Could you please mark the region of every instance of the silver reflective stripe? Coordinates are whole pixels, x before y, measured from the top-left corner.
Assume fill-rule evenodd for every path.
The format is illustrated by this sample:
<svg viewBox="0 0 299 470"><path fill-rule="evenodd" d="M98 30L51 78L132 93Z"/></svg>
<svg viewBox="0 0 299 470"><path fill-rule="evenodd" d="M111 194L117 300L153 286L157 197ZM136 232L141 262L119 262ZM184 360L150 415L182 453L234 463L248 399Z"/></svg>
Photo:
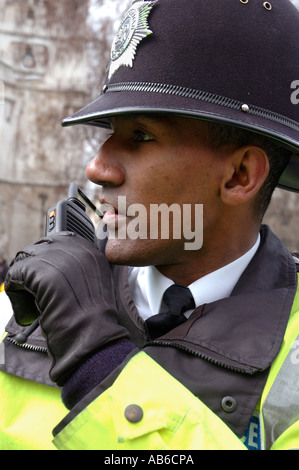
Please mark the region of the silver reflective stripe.
<svg viewBox="0 0 299 470"><path fill-rule="evenodd" d="M265 449L270 449L272 445L282 433L299 419L299 335L293 343L289 353L284 362L267 396L263 406L262 412L264 423L265 445Z"/></svg>
<svg viewBox="0 0 299 470"><path fill-rule="evenodd" d="M0 342L0 365L4 365L5 363L5 350L4 343L2 342Z"/></svg>

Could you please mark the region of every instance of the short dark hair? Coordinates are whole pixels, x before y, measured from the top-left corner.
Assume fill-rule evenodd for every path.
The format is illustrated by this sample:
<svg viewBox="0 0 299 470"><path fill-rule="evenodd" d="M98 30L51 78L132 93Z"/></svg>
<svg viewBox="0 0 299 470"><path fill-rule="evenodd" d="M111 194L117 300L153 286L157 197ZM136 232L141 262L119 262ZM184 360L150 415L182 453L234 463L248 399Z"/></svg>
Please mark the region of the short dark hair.
<svg viewBox="0 0 299 470"><path fill-rule="evenodd" d="M270 168L269 173L260 191L257 200L257 212L261 221L270 203L274 190L277 185L281 175L289 162L291 155L290 151L282 147L279 142L266 136L244 129L224 124L211 122L205 122L205 126L207 130L206 143L213 149L219 149L225 146L230 146L234 149L240 148L249 145L254 145L263 149L268 157Z"/></svg>

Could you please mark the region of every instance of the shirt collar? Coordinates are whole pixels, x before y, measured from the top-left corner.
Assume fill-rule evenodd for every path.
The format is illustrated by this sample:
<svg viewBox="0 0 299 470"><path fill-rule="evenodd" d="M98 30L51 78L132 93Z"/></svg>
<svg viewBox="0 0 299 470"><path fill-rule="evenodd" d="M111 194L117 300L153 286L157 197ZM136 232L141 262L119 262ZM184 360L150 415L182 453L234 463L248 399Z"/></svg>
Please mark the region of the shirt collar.
<svg viewBox="0 0 299 470"><path fill-rule="evenodd" d="M203 304L213 302L222 298L229 297L236 284L258 249L260 242L260 233L257 240L249 251L237 259L225 266L197 280L188 286L194 298L196 307ZM154 266L148 266L146 267L133 267L129 269L129 279L130 289L137 308L141 317L145 320L152 315L158 314L163 309L162 298L165 290L175 282L161 274Z"/></svg>
<svg viewBox="0 0 299 470"><path fill-rule="evenodd" d="M194 298L196 306L197 307L204 304L213 302L230 296L236 284L257 251L260 244L260 233L257 240L251 249L239 258L219 269L199 279L190 285L188 286Z"/></svg>

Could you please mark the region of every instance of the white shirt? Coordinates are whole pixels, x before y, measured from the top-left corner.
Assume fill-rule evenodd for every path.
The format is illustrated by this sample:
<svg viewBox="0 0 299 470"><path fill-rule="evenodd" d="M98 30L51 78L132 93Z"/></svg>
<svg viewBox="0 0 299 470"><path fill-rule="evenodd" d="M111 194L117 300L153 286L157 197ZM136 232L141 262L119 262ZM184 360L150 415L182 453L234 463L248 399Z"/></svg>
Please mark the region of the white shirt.
<svg viewBox="0 0 299 470"><path fill-rule="evenodd" d="M246 253L239 258L225 266L197 280L188 286L193 296L196 307L206 303L210 303L223 298L229 297L240 277L254 256L260 244L260 234L257 240L253 247ZM139 313L141 317L145 320L151 316L167 310L167 308L161 300L166 289L174 283L173 281L163 275L153 266L145 267L129 267L129 283L132 296ZM191 315L192 311L188 311L184 313L187 318Z"/></svg>
<svg viewBox="0 0 299 470"><path fill-rule="evenodd" d="M9 299L6 293L1 291L0 296L0 345L4 332L5 334L5 328L8 322L12 316L13 314L13 310Z"/></svg>

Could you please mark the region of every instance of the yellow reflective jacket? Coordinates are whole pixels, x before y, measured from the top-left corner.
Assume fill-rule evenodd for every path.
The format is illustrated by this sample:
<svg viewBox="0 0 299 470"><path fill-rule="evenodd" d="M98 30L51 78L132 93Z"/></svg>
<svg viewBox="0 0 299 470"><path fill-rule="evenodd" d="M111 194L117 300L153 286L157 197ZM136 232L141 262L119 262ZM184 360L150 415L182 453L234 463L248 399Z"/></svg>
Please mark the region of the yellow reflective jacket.
<svg viewBox="0 0 299 470"><path fill-rule="evenodd" d="M247 450L240 438L198 399L148 356L143 351L132 358L111 387L95 399L74 418L66 418L55 431L54 445L59 449L106 449L129 450L145 449L168 450L201 450ZM299 449L299 420L294 418L294 408L299 409L297 384L299 379L299 374L295 367L299 362L299 289L298 289L282 348L272 366L260 402L260 418L262 430L263 448L274 450ZM282 370L289 367L289 363L294 365L295 376L280 376ZM269 395L276 387L279 394L273 399L272 407L268 405ZM289 419L285 419L288 409L291 415ZM128 412L132 408L133 418ZM279 414L275 413L278 407Z"/></svg>
<svg viewBox="0 0 299 470"><path fill-rule="evenodd" d="M60 399L60 389L41 384L0 372L0 449L32 449L36 450L51 449L74 449L135 450L139 449L160 450L187 450L202 449L231 450L246 450L245 444L216 415L145 353L141 352L132 358L113 384L72 419L68 415L60 424L52 444L52 429L67 413ZM299 420L287 424L286 429L271 443L271 434L275 439L276 415L273 407L274 421L266 430L264 426L264 419L270 421L268 410L263 410L268 395L288 358L296 365L299 361L299 289L298 289L282 348L273 364L261 398L261 408L260 419L262 424L264 445L266 449L285 450L299 448ZM277 400L279 406L283 406L289 395L281 392ZM286 386L289 394L291 385L287 382ZM127 411L131 407L131 416Z"/></svg>
<svg viewBox="0 0 299 470"><path fill-rule="evenodd" d="M38 333L30 341L29 349L24 350L13 343L13 334L0 344L0 388L1 392L0 419L0 449L59 449L168 450L223 449L246 450L248 446L242 431L248 420L239 427L240 416L256 411L257 422L252 423L252 433L248 440L254 440L255 432L259 424L261 449L299 449L299 401L298 397L299 329L299 299L298 278L291 258L283 256L283 272L261 262L264 258L262 249L257 258L262 269L259 275L254 264L249 267L249 274L242 278L232 298L217 302L197 312L178 334L171 332L163 338L148 344L93 390L68 413L60 401L60 390L51 386L48 376L49 363ZM247 322L241 331L237 323L233 332L231 324L223 325L222 330L215 328L215 334L225 335L225 328L229 330L235 350L225 351L225 338L217 340L222 350L216 350L214 343L206 344L202 337L208 326L208 316L216 326L220 306L223 315L229 314ZM226 405L236 397L237 411L221 409L222 384L216 382L226 378L225 388L232 382L228 395ZM260 296L259 287L249 283L250 275L267 285L265 270L272 279L273 289L266 292L265 297ZM208 383L209 394L205 396L205 383L199 383L201 395L196 393L194 383L205 382L203 372L212 380L217 394ZM259 335L252 331L248 312L257 317ZM261 299L267 299L268 309L264 308ZM269 332L261 329L265 319ZM179 371L177 378L173 366L175 362ZM259 358L255 351L263 351L263 356ZM288 286L294 273L291 291ZM256 305L251 304L251 299L257 299ZM252 347L247 350L247 340ZM54 427L53 445L51 434ZM204 325L203 332L198 327ZM260 320L264 309L264 317Z"/></svg>

